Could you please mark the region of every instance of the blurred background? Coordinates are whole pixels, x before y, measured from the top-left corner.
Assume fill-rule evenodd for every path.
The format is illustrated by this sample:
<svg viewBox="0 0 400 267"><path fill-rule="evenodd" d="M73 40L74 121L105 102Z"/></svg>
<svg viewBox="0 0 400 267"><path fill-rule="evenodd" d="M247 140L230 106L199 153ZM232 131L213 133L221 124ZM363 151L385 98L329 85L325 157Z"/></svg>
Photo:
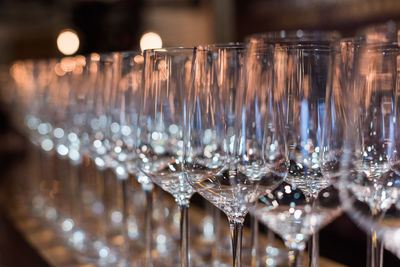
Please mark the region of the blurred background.
<svg viewBox="0 0 400 267"><path fill-rule="evenodd" d="M62 54L57 47L57 36L67 29L72 30L80 40L76 53L102 52L118 50L138 49L141 37L147 32L157 33L161 38L164 46L192 46L198 44L233 41L240 41L250 33L282 29L339 29L345 35L351 35L355 29L364 24L398 18L400 14L400 1L394 0L100 0L0 0L0 62L7 63L17 59L61 56ZM68 38L63 42L73 42L69 45L74 45L74 40Z"/></svg>
<svg viewBox="0 0 400 267"><path fill-rule="evenodd" d="M246 35L257 32L285 29L336 29L342 32L343 36L351 36L360 26L392 19L400 19L400 0L394 0L100 0L0 0L0 65L6 68L14 61L20 59L58 57L69 54L126 50L135 50L155 42L164 46L192 46L197 44L218 43L244 40ZM365 266L365 236L344 214L321 232L321 255L349 266ZM0 106L0 177L4 176L13 161L18 161L24 154L24 141L12 127L8 121L8 114L13 110L2 110ZM0 250L3 255L8 251L23 250L25 255L34 254L28 246L21 246L21 237L16 238L17 233L12 233L0 239ZM398 266L398 261L386 251L385 266ZM0 227L7 232L13 232L12 227L1 221L6 219L0 217Z"/></svg>

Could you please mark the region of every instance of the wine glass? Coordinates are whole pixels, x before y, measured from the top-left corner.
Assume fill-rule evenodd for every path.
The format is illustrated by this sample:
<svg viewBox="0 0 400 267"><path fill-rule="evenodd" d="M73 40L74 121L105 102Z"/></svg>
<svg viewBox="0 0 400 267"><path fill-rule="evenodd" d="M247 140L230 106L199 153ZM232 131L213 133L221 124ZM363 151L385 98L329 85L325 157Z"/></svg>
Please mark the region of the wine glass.
<svg viewBox="0 0 400 267"><path fill-rule="evenodd" d="M194 190L221 210L227 215L230 225L232 239L233 259L233 266L241 266L241 241L244 218L248 211L245 205L240 202L240 194L245 194L251 189L251 178L237 171L234 164L235 130L235 124L238 120L235 116L236 98L239 91L240 82L243 69L245 50L243 46L239 44L197 46L194 63L193 86L188 95L188 103L185 127L185 149L184 164L185 176Z"/></svg>
<svg viewBox="0 0 400 267"><path fill-rule="evenodd" d="M236 130L238 137L237 147L235 151L236 161L238 171L249 177L249 182L252 186L253 191L241 195L241 201L252 208L251 204L266 193L274 189L281 183L286 172L285 136L283 134L281 93L273 90L273 68L271 67L273 62L273 45L266 44L258 49L255 49L249 44L246 56L242 86L239 91L236 111L237 115L237 119L240 123L236 126ZM257 216L252 221L258 223ZM243 187L249 185L240 185ZM262 179L262 183L258 182ZM257 263L253 261L252 264Z"/></svg>
<svg viewBox="0 0 400 267"><path fill-rule="evenodd" d="M45 89L49 80L47 72L38 71L46 69L46 66L49 66L51 61L39 60L37 61L29 60L14 62L10 68L10 75L11 73L14 95L11 101L16 111L12 112L14 124L21 133L25 133L33 146L31 156L33 164L32 169L32 176L28 181L30 190L29 205L31 208L31 214L38 219L43 218L45 207L45 201L47 194L43 192L44 187L40 188L42 180L42 170L38 167L40 164L39 158L41 157L41 136L37 130L41 122L40 117L42 108L42 104L45 99ZM37 75L39 72L42 76L41 83L38 83Z"/></svg>
<svg viewBox="0 0 400 267"><path fill-rule="evenodd" d="M112 222L107 220L108 209L110 203L106 201L109 191L115 189L105 187L107 176L106 170L110 165L108 154L109 150L110 138L108 127L111 92L117 80L118 74L119 62L113 53L101 54L93 53L84 58L80 58L83 65L78 70L81 79L73 80L71 85L74 89L74 96L70 101L72 105L70 114L71 118L71 128L67 130L69 143L69 157L74 166L80 164L80 166L73 175L77 175L77 184L76 191L79 201L77 216L79 222L69 241L79 252L79 256L86 260L95 261L100 263L114 264L118 259L118 247L110 241L113 227Z"/></svg>
<svg viewBox="0 0 400 267"><path fill-rule="evenodd" d="M25 119L26 128L29 129L28 135L34 144L43 150L35 159L34 164L39 165L40 172L27 181L31 184L32 199L31 197L33 215L39 214L45 221L38 222L43 226L44 231L52 230L54 234L59 235L62 239L52 238L50 246L60 241L71 246L70 240L79 232L77 210L77 204L79 200L75 196L76 192L73 186L75 177L69 173L67 159L69 148L70 127L72 119L70 115L74 107L73 101L75 94L74 81L81 75L77 71L81 67L79 57L73 58L66 58L35 61L31 64L27 64L23 75L18 76L19 82L24 95L32 94L32 98L25 104L26 114L21 114ZM25 87L27 82L31 83L31 88ZM14 69L19 65L13 65L14 72L21 73ZM31 79L25 79L28 74L32 75ZM90 246L86 242L85 247ZM25 72L30 65L29 71Z"/></svg>
<svg viewBox="0 0 400 267"><path fill-rule="evenodd" d="M44 60L36 62L33 61L33 67L31 70L33 88L35 96L32 100L32 106L28 107L29 115L25 117L28 127L32 126L31 140L40 147L39 154L40 174L40 191L43 197L42 199L37 198L39 203L42 217L50 226L54 226L57 216L55 199L52 195L55 189L56 181L54 174L54 162L53 158L54 152L54 143L52 139L52 129L53 131L52 120L54 117L52 111L54 110L50 100L55 100L55 97L57 89L54 85L57 80L53 70L58 60L51 60L47 62ZM45 162L51 162L46 167ZM50 102L49 105L45 105L48 101Z"/></svg>
<svg viewBox="0 0 400 267"><path fill-rule="evenodd" d="M383 247L375 231L385 229L386 224L390 230L390 223L396 216L396 205L398 201L397 168L398 157L397 153L398 147L397 134L398 104L398 70L397 64L399 51L397 41L398 26L392 22L369 27L361 31L358 47L354 54L354 66L348 105L351 126L347 129L345 139L346 144L343 158L341 192L343 204L349 215L371 235L368 246L367 266L383 266ZM389 238L390 241L396 238Z"/></svg>
<svg viewBox="0 0 400 267"><path fill-rule="evenodd" d="M99 74L100 55L93 53L88 56L77 56L78 66L76 70L77 73L70 82L71 89L73 92L70 99L69 120L65 135L68 141L68 157L70 161L70 179L73 187L74 195L71 204L73 210L74 224L71 236L69 239L70 246L81 253L85 259L96 259L98 256L98 250L92 246L97 239L94 235L90 235L90 231L86 230L91 227L86 223L92 221L92 203L88 203L87 198L88 182L91 178L87 168L89 160L87 155L89 150L89 129L88 125L92 116L94 107L94 99L96 84Z"/></svg>
<svg viewBox="0 0 400 267"><path fill-rule="evenodd" d="M277 188L266 193L251 207L250 211L271 229L282 237L290 252L289 259L291 265L296 266L296 261L300 260L298 256L305 247L305 242L322 227L340 214L340 207L330 177L323 175L321 169L322 135L328 100L332 102L331 93L331 83L335 49L335 43L338 39L338 34L334 32L307 32L299 30L294 32L275 32L251 36L249 40L249 58L245 61L249 64L262 58L258 53L267 55L265 47L269 44L273 45L272 59L270 65L273 70L270 85L274 90L275 98L279 98L282 106L282 122L285 129L280 133L285 135L285 161L288 169L284 179ZM248 77L246 89L250 91L251 81L257 81L254 86L259 86L260 81L253 77ZM266 73L261 77L267 77ZM247 92L246 96L252 95Z"/></svg>
<svg viewBox="0 0 400 267"><path fill-rule="evenodd" d="M63 92L59 87L61 79L55 75L55 66L60 63L63 59L53 59L49 60L28 61L24 64L26 70L23 83L32 83L23 89L24 93L33 94L33 96L30 103L26 103L26 113L24 117L25 123L29 132L31 142L39 147L38 153L39 175L39 180L33 181L39 185L38 193L33 199L34 210L40 214L48 226L59 232L62 220L58 211L62 202L60 192L58 188L61 178L57 173L56 162L56 155L57 153L53 131L57 128L55 125L66 109L65 95L69 92L67 87Z"/></svg>
<svg viewBox="0 0 400 267"><path fill-rule="evenodd" d="M182 169L183 143L183 127L186 105L185 96L190 87L192 67L193 48L165 48L165 49L144 50L144 58L143 89L140 94L140 105L138 119L138 135L136 143L137 157L136 166L156 184L174 197L180 209L181 253L181 266L189 266L188 215L189 200L194 191L184 178Z"/></svg>
<svg viewBox="0 0 400 267"><path fill-rule="evenodd" d="M79 94L82 94L82 89L79 85L83 78L83 69L85 68L86 58L80 55L73 57L64 57L57 61L49 73L52 76L50 85L52 89L47 99L47 104L50 108L52 131L50 136L51 140L54 145L54 176L58 186L58 190L54 190L53 194L57 200L58 230L65 239L68 241L76 230L78 215L78 207L79 203L75 197L78 192L77 187L78 182L75 170L79 160L76 156L77 147L73 139L73 116Z"/></svg>
<svg viewBox="0 0 400 267"><path fill-rule="evenodd" d="M128 179L135 179L140 183L145 196L145 219L144 217L145 231L144 235L145 241L145 256L145 264L149 267L152 263L152 222L151 218L152 214L153 186L150 179L136 167L136 136L139 108L139 99L143 83L143 76L144 60L143 55L139 52L132 51L126 52L114 53L118 58L120 66L117 75L115 87L111 92L109 130L110 138L110 151L109 155L112 162L112 168L117 176L120 183L122 198L122 206L124 221L124 231L126 231L133 211L127 211L130 206L129 202L129 198L134 197L129 194L130 190L127 184L134 184ZM132 257L139 263L141 258L136 256L141 253L136 253ZM128 233L124 233L126 239ZM129 245L125 249L130 250ZM137 252L138 246L134 249Z"/></svg>
<svg viewBox="0 0 400 267"><path fill-rule="evenodd" d="M9 90L14 93L8 100L10 101L10 105L14 106L15 111L11 114L13 122L19 131L26 134L29 140L34 147L38 146L38 140L34 138L39 121L38 117L37 104L39 95L42 96L41 91L35 92L34 87L33 67L34 63L33 61L26 60L24 61L17 61L12 64L9 71L11 78ZM33 202L35 198L42 198L39 188L34 186L40 184L38 179L36 183L32 183L32 198ZM36 215L40 214L41 207L36 210L32 204L32 215ZM33 174L33 179L39 178L35 171ZM33 153L37 157L37 153Z"/></svg>

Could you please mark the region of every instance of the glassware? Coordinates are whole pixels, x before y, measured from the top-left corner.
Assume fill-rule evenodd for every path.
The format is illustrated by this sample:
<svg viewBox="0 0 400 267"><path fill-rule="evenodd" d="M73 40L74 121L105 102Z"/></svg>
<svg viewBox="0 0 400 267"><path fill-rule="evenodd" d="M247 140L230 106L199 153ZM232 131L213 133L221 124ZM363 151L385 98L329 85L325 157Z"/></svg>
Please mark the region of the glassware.
<svg viewBox="0 0 400 267"><path fill-rule="evenodd" d="M183 127L186 104L185 97L187 91L190 87L192 67L193 48L164 48L144 51L144 60L143 89L139 97L140 105L138 120L138 131L137 150L138 158L136 162L139 169L164 190L173 195L180 209L181 253L181 266L189 266L188 215L189 200L194 192L183 176L182 168L183 144Z"/></svg>
<svg viewBox="0 0 400 267"><path fill-rule="evenodd" d="M64 246L68 245L81 253L88 259L90 248L92 243L82 230L81 212L78 208L80 196L77 186L77 178L75 174L75 167L70 166L68 159L73 165L80 164L79 157L76 152L77 136L74 132L75 127L79 96L77 92L81 89L81 94L85 93L83 81L86 59L81 56L35 61L25 66L23 70L15 70L17 73L23 71L24 75L18 76L19 82L24 84L28 82L32 85L28 87L21 86L21 93L27 96L32 96L29 102L24 103L25 107L24 114L19 114L25 119L25 124L29 130L28 135L34 144L43 150L38 155L39 160L36 164L40 166L37 180L32 181L32 211L40 216L45 225L44 230L60 236ZM94 254L92 259L98 257L97 250ZM32 66L28 71L27 66ZM57 240L52 240L57 244Z"/></svg>
<svg viewBox="0 0 400 267"><path fill-rule="evenodd" d="M84 67L79 69L82 79L75 82L76 90L75 107L71 115L72 123L72 130L67 134L71 145L69 156L75 165L82 164L77 173L78 177L77 194L80 200L79 213L80 222L78 230L72 235L71 242L75 247L80 248L83 260L87 260L101 264L114 264L118 259L118 246L110 242L112 235L112 223L107 216L111 203L107 202L109 190L118 190L114 188L106 188L108 177L105 170L111 166L109 158L110 136L108 126L111 101L111 93L118 78L118 70L120 63L114 53L102 54L93 53L84 59L80 58Z"/></svg>
<svg viewBox="0 0 400 267"><path fill-rule="evenodd" d="M241 266L241 241L243 224L247 209L238 199L241 190L240 186L249 182L249 178L237 172L234 165L235 119L236 98L240 84L240 77L242 73L245 50L242 45L229 45L199 46L196 51L194 65L194 80L193 87L188 95L188 111L186 119L185 138L185 155L184 160L185 176L193 188L202 196L224 212L228 218L231 230L233 254L233 266ZM234 184L231 180L236 181L238 185Z"/></svg>
<svg viewBox="0 0 400 267"><path fill-rule="evenodd" d="M35 165L31 167L32 173L31 177L28 181L30 190L27 191L30 192L28 197L29 201L30 213L33 217L40 220L44 212L44 204L46 194L43 194L40 185L42 181L41 176L42 171L39 167L40 163L39 159L41 154L40 147L40 136L36 129L40 123L40 116L41 104L44 98L44 84L38 85L36 73L42 73L38 71L36 72L33 71L39 66L45 66L50 63L43 60L39 61L27 60L14 62L10 68L11 81L12 87L13 96L9 99L10 103L14 108L14 112L11 113L14 124L19 131L27 136L33 149L31 157L36 160ZM47 79L42 79L41 82L49 80ZM47 78L49 76L43 76Z"/></svg>
<svg viewBox="0 0 400 267"><path fill-rule="evenodd" d="M67 134L70 129L70 113L74 103L72 100L75 96L75 90L73 81L79 76L76 71L79 67L83 67L79 63L78 58L72 57L66 57L54 62L42 75L49 75L49 81L46 101L47 103L46 107L47 111L43 118L50 124L48 138L44 140L53 146L52 155L42 168L45 169L50 169L49 175L53 180L51 195L54 200L54 213L56 217L55 224L55 231L63 236L65 240L68 240L76 223L74 216L73 217L77 202L71 200L75 194L74 182L74 177L70 177L69 173L70 169L70 164L68 156L69 150L69 144ZM64 69L62 74L56 72L57 68ZM38 80L41 79L39 74Z"/></svg>
<svg viewBox="0 0 400 267"><path fill-rule="evenodd" d="M246 63L246 67L255 72L246 79L246 90L252 90L261 86L267 89L273 88L274 92L266 101L278 101L282 107L281 118L277 120L284 125L284 129L279 133L285 135L285 154L279 153L283 158L287 167L287 174L283 180L276 189L267 191L249 210L272 230L283 238L290 251L289 257L291 266L295 266L308 238L333 219L340 214L341 210L330 177L324 176L321 170L322 135L328 100L331 101L331 83L335 49L335 43L338 39L338 34L334 32L306 32L299 30L295 32L275 32L251 36L249 40L248 57ZM275 137L276 144L271 136L269 151L264 148L265 158L273 157L274 150L283 146L282 141ZM264 177L270 180L273 175L280 177L285 173L283 166L279 165L282 171L271 171L271 175ZM257 117L253 118L244 114L249 121L247 125L257 124ZM267 49L269 44L273 46L272 52ZM250 93L246 91L246 97L251 97ZM271 115L268 121L273 122ZM247 103L254 101L250 98ZM248 103L246 108L251 110ZM251 129L248 125L245 129ZM263 183L263 177L259 182ZM312 258L308 264L312 264ZM245 138L252 135L247 134Z"/></svg>
<svg viewBox="0 0 400 267"><path fill-rule="evenodd" d="M246 58L243 78L241 90L238 98L237 115L237 119L240 123L236 126L238 137L236 152L238 171L249 178L248 184L241 184L240 187L245 188L251 185L252 191L242 194L240 200L251 209L253 205L249 205L266 193L275 188L280 184L286 171L283 126L281 119L282 112L281 99L281 94L277 91L273 91L273 70L272 66L273 58L273 46L269 44L265 44L265 46L255 49L250 44L247 48ZM253 224L258 224L258 218L254 215ZM253 261L252 264L258 264Z"/></svg>
<svg viewBox="0 0 400 267"><path fill-rule="evenodd" d="M72 92L69 99L69 107L67 119L65 123L67 128L64 129L62 137L66 140L66 150L70 165L69 168L69 177L65 177L70 181L72 189L70 199L67 203L71 206L72 212L72 220L70 225L66 229L71 228L68 243L74 250L79 252L82 261L95 261L99 256L98 251L93 245L96 241L96 237L90 235L90 231L86 231L87 227L86 220L90 215L92 211L91 206L85 199L88 178L87 174L92 175L87 168L89 161L86 154L89 146L87 139L88 128L86 124L93 108L93 93L95 84L94 82L98 74L99 54L92 54L85 56L76 56L76 62L66 61L67 66L59 65L55 68L57 76L65 76L67 68L74 70L74 74L69 81L69 87Z"/></svg>
<svg viewBox="0 0 400 267"><path fill-rule="evenodd" d="M115 79L116 83L115 88L112 90L111 97L109 127L110 141L110 157L111 165L119 180L121 180L122 204L123 213L127 220L132 212L127 210L130 205L127 201L130 197L127 192L132 190L126 187L133 184L129 179L136 179L141 185L146 197L145 202L146 211L145 216L145 244L144 246L145 252L143 264L149 267L152 263L152 219L151 221L152 211L153 187L150 179L143 174L136 166L136 136L139 108L139 102L143 84L143 77L144 59L140 52L121 52L115 54L119 61L119 69ZM143 255L139 256L138 247L135 247L136 253L131 257L127 255L128 258L140 262ZM123 222L128 225L129 221ZM124 228L129 227L126 224Z"/></svg>
<svg viewBox="0 0 400 267"><path fill-rule="evenodd" d="M398 71L397 66L399 51L397 40L397 25L390 21L389 23L366 28L359 34L360 39L353 54L354 62L351 83L351 90L348 98L349 121L350 125L347 129L345 139L346 146L343 158L341 192L343 204L349 215L371 235L368 246L367 261L367 266L383 266L383 248L376 231L384 229L386 224L391 228L390 223L396 215L396 204L398 200L397 178L398 158L397 151L398 143L397 139L398 99Z"/></svg>

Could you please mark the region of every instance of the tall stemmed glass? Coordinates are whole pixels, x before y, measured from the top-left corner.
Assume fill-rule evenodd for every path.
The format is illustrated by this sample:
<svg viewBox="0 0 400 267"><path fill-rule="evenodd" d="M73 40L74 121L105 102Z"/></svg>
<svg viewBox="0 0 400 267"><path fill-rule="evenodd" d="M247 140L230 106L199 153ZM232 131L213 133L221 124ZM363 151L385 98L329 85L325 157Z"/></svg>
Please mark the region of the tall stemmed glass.
<svg viewBox="0 0 400 267"><path fill-rule="evenodd" d="M269 44L265 45L254 50L251 46L248 47L242 80L242 85L238 94L236 112L237 119L236 132L238 136L235 151L236 163L239 171L249 177L249 181L253 188L252 194L242 194L241 199L246 205L250 205L260 197L274 189L281 183L286 172L285 136L283 133L282 98L282 92L273 89L273 46ZM254 217L253 222L258 223L257 217ZM252 264L258 264L253 259ZM260 179L264 180L260 183Z"/></svg>
<svg viewBox="0 0 400 267"><path fill-rule="evenodd" d="M63 58L56 64L52 73L55 81L52 85L54 93L53 97L48 99L48 103L52 108L52 126L53 124L52 139L54 144L57 157L55 161L55 176L59 181L59 193L60 197L58 209L60 223L60 227L64 236L70 239L76 230L79 216L78 213L79 200L75 197L78 193L78 178L75 172L76 166L80 163L77 151L77 144L73 139L77 137L73 129L75 111L77 107L79 96L85 92L81 83L87 59L83 56L77 56L75 57L67 57Z"/></svg>
<svg viewBox="0 0 400 267"><path fill-rule="evenodd" d="M396 204L398 200L398 154L399 144L397 119L398 121L398 60L399 50L397 42L397 28L395 24L389 23L368 28L361 33L361 40L354 56L355 62L351 95L347 97L351 124L346 133L346 152L343 158L343 175L341 193L344 205L349 215L371 235L368 246L367 261L367 266L383 266L383 245L378 239L375 226L391 225L391 218L396 218Z"/></svg>
<svg viewBox="0 0 400 267"><path fill-rule="evenodd" d="M84 143L88 136L86 124L89 116L93 107L91 99L93 99L95 84L94 82L98 77L97 67L99 62L99 56L95 54L84 56L77 56L73 58L68 58L59 64L56 68L57 76L63 79L66 87L70 90L69 94L65 120L60 120L60 129L55 133L59 139L58 152L62 156L67 156L69 160L68 175L65 179L67 180L65 185L69 199L65 204L69 206L70 218L64 220L63 230L68 234L68 244L74 249L79 252L81 257L85 260L98 258L98 251L94 246L96 237L90 235L85 229L86 224L85 220L87 213L84 208L86 201L84 201L82 186L87 178L82 176L82 165L85 165L84 155L87 151L88 143Z"/></svg>
<svg viewBox="0 0 400 267"><path fill-rule="evenodd" d="M60 76L56 75L55 66L61 66L67 60L74 60L71 58L64 58L57 60L43 60L35 63L35 68L32 73L38 77L35 80L35 91L39 93L37 101L35 106L38 111L38 122L34 138L38 138L40 145L43 150L40 156L40 165L42 184L41 189L45 192L44 213L45 218L56 231L60 231L63 220L62 216L67 212L61 207L62 203L62 192L65 187L61 186L61 191L57 186L65 180L59 175L57 165L59 162L56 157L58 153L59 138L56 137L61 128L58 127L61 120L65 120L68 101L68 96L70 91L67 85L72 70L68 69L65 76Z"/></svg>
<svg viewBox="0 0 400 267"><path fill-rule="evenodd" d="M289 170L287 180L305 193L306 200L312 207L320 192L329 186L332 181L322 173L320 164L321 142L325 139L321 138L322 128L324 124L325 114L327 103L325 102L326 90L330 85L328 85L333 65L333 56L332 43L338 41L339 35L335 32L328 33L314 32L304 32L300 30L289 34L284 38L283 43L288 49L289 59L294 61L293 65L300 64L305 64L304 69L287 74L287 78L289 83L293 82L292 86L288 86L288 95L286 111L288 116L286 122L287 132ZM318 232L315 232L308 243L309 261L309 266L318 266L319 249ZM299 50L293 47L300 43ZM294 37L294 41L289 39ZM326 101L331 101L328 97Z"/></svg>
<svg viewBox="0 0 400 267"><path fill-rule="evenodd" d="M54 143L52 139L52 129L53 131L52 119L54 119L53 113L54 109L53 101L58 90L58 88L54 85L57 80L52 69L58 60L54 61L52 60L48 62L44 61L34 63L35 69L32 69L32 75L36 72L43 77L46 77L47 83L40 82L40 79L35 79L35 92L38 93L33 101L32 110L37 112L27 120L37 120L32 137L42 149L39 157L41 184L41 192L44 197L42 207L43 216L47 222L55 222L57 215L54 202L56 194L53 197L52 192L54 192L56 182L53 176L54 174L54 162L53 157L54 147ZM52 162L47 167L44 162ZM46 105L43 103L49 103Z"/></svg>
<svg viewBox="0 0 400 267"><path fill-rule="evenodd" d="M299 259L298 255L305 247L306 240L340 213L340 207L330 178L322 174L320 162L322 131L326 108L326 101L331 101L330 92L335 49L335 43L339 37L336 32L305 32L300 30L295 32L275 32L253 36L249 38L249 55L254 57L258 51L264 50L266 45L271 43L274 47L273 56L273 87L276 94L280 94L283 110L287 159L288 172L283 182L274 190L264 195L251 209L252 213L275 232L281 235L290 251L290 264L294 266ZM249 81L257 78L251 77ZM246 62L252 62L249 58Z"/></svg>
<svg viewBox="0 0 400 267"><path fill-rule="evenodd" d="M110 246L111 244L108 239L109 227L106 216L107 214L105 199L106 194L105 181L105 169L111 166L111 161L108 154L110 149L110 136L108 126L110 110L111 96L111 92L115 84L119 66L119 61L115 58L113 53L99 55L94 52L87 61L86 66L83 70L85 79L82 82L82 86L87 91L83 94L79 94L80 109L74 113L75 122L74 131L79 139L79 144L78 149L79 153L78 158L83 157L83 166L84 172L79 173L84 175L79 177L79 192L81 199L80 213L81 229L83 229L83 241L90 239L95 239L89 250L85 247L84 256L94 253L93 257L103 263L107 263L111 264L115 262L116 258L115 250Z"/></svg>
<svg viewBox="0 0 400 267"><path fill-rule="evenodd" d="M41 140L37 128L40 123L40 110L41 104L45 96L43 89L46 86L37 86L37 85L33 70L36 65L48 63L44 61L35 62L31 60L14 62L10 69L10 74L13 79L14 87L14 106L15 112L12 113L14 123L22 133L25 133L33 145L34 151L33 159L37 160L40 156L40 144ZM41 192L39 185L41 183L40 176L40 171L38 167L37 170L29 181L32 182L31 193L32 211L34 215L42 215L44 208L44 200L45 196Z"/></svg>
<svg viewBox="0 0 400 267"><path fill-rule="evenodd" d="M52 61L39 60L39 61L26 60L15 62L10 69L10 73L15 85L15 100L14 106L17 107L13 113L14 124L18 127L21 132L26 134L33 145L33 158L37 165L33 170L31 179L28 180L32 184L30 191L32 214L39 217L44 217L47 200L47 193L43 192L45 188L40 186L42 183L42 169L38 167L41 166L40 160L42 153L40 148L44 140L43 136L38 130L39 124L42 131L44 127L42 124L43 102L46 101L46 97L50 81L47 67L52 65ZM39 74L43 77L40 80L35 76Z"/></svg>
<svg viewBox="0 0 400 267"><path fill-rule="evenodd" d="M235 118L236 98L239 89L244 60L245 50L242 45L232 45L222 46L201 46L197 48L194 63L193 86L188 95L188 105L185 129L185 148L184 165L186 178L197 192L225 213L228 217L231 230L233 254L233 266L241 266L241 242L243 222L248 210L239 200L239 195L247 192L246 185L250 185L250 178L238 172L234 164L235 123L237 119Z"/></svg>
<svg viewBox="0 0 400 267"><path fill-rule="evenodd" d="M143 85L143 76L144 60L143 55L139 52L121 52L115 54L119 61L119 70L116 79L116 84L111 94L110 115L109 127L111 136L110 141L110 155L113 161L113 169L120 181L122 188L122 202L125 226L124 227L126 232L128 225L129 209L129 197L127 185L129 179L136 178L141 185L146 197L145 232L145 259L144 259L146 266L151 266L152 262L151 252L152 248L152 221L152 209L153 185L150 179L140 172L135 163L136 159L136 149L135 144L139 110L140 96ZM130 249L127 245L126 249Z"/></svg>
<svg viewBox="0 0 400 267"><path fill-rule="evenodd" d="M184 178L182 169L183 145L183 125L186 106L185 96L191 82L193 48L168 48L164 49L145 50L144 55L143 89L139 98L140 106L138 120L137 165L151 180L173 196L180 209L181 253L181 266L189 266L188 213L189 201L193 193L193 189Z"/></svg>

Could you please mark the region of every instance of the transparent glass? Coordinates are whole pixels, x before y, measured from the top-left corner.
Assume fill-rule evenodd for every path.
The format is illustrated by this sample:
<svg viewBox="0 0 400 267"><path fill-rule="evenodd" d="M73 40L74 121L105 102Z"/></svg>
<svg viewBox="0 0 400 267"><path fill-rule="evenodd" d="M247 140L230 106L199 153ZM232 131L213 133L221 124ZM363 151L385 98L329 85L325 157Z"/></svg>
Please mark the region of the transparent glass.
<svg viewBox="0 0 400 267"><path fill-rule="evenodd" d="M249 188L249 192L239 195L241 202L246 204L251 210L254 208L253 203L265 194L276 188L281 183L286 172L285 135L283 134L282 107L282 94L273 88L273 49L273 45L266 45L259 49L249 45L246 55L245 68L237 102L236 113L238 117L238 123L236 129L238 136L235 152L236 163L238 171L249 179L244 183L236 183L241 188Z"/></svg>
<svg viewBox="0 0 400 267"><path fill-rule="evenodd" d="M276 113L281 116L276 120L283 126L280 131L274 130L273 117L266 118L271 128L268 141L273 143L263 145L268 147L263 150L273 162L270 175L264 177L270 179L275 176L279 183L262 195L250 210L260 221L282 237L290 251L289 259L291 267L298 264L300 252L305 248L307 239L340 214L341 210L336 191L332 185L331 177L324 175L321 169L321 158L324 122L327 114L328 102L332 101L331 94L334 58L336 51L336 42L339 36L336 32L310 32L299 30L294 32L277 32L255 35L248 38L249 51L246 66L255 70L254 75L249 77L246 82L246 90L253 90L261 85L265 87L264 91L273 90L270 97L272 106L276 101L281 107ZM311 255L309 265L319 264L314 260L316 256ZM309 246L309 253L313 254L314 246ZM277 160L277 155L280 155L282 163ZM247 91L246 96L250 95ZM264 180L263 176L260 181Z"/></svg>
<svg viewBox="0 0 400 267"><path fill-rule="evenodd" d="M241 245L242 231L244 218L248 211L246 206L240 201L241 187L249 178L238 173L234 164L235 130L236 116L235 112L236 106L236 98L239 91L240 81L243 69L245 49L239 43L230 45L200 46L196 50L194 67L193 84L188 96L187 120L185 130L185 148L184 165L186 178L194 189L202 196L224 212L228 217L231 231L233 254L233 266L241 266Z"/></svg>
<svg viewBox="0 0 400 267"><path fill-rule="evenodd" d="M134 179L139 181L146 196L145 204L146 210L144 221L146 226L144 237L144 254L136 261L143 261L147 266L151 266L152 262L152 219L151 221L152 212L153 186L150 180L137 168L136 164L137 156L135 147L139 108L139 99L143 84L143 78L144 60L143 55L139 52L122 52L118 53L114 53L114 57L119 62L116 72L115 83L111 92L110 109L108 124L110 138L110 146L108 162L115 173L119 184L118 188L122 195L122 207L123 217L127 219L128 215L131 211L126 210L130 203L125 203L129 197L127 193L130 189L126 188L131 183L130 179ZM129 221L124 221L124 232L128 226ZM124 233L126 239L128 233ZM129 251L127 246L124 250ZM137 246L136 250L140 250ZM127 254L126 257L131 258Z"/></svg>
<svg viewBox="0 0 400 267"><path fill-rule="evenodd" d="M108 201L119 185L111 186L115 177L105 171L112 166L109 159L110 143L110 132L108 128L111 100L111 94L119 77L120 62L116 53L100 54L94 53L86 57L79 59L84 67L77 70L83 75L81 79L72 83L76 91L76 96L74 102L76 106L71 117L73 124L72 130L67 134L70 142L70 159L76 165L80 165L77 173L78 179L77 189L80 202L80 228L74 235L72 242L78 244L83 250L82 256L97 261L101 264L112 264L116 262L118 257L119 247L110 241L115 233L114 228L115 223L108 216L114 207L112 205L113 201Z"/></svg>
<svg viewBox="0 0 400 267"><path fill-rule="evenodd" d="M351 95L346 99L353 99L348 105L351 126L347 129L345 138L346 148L343 158L341 196L345 207L349 214L370 236L367 262L367 266L383 266L383 247L380 240L389 233L393 234L387 243L396 246L393 229L396 229L396 223L398 195L398 157L397 152L399 144L397 136L398 128L397 124L398 116L398 64L397 26L391 22L385 25L374 26L363 30L354 55L354 64ZM379 232L384 229L391 229L379 237Z"/></svg>
<svg viewBox="0 0 400 267"><path fill-rule="evenodd" d="M183 136L184 118L186 106L185 96L190 87L192 68L193 48L167 48L163 49L145 50L144 55L143 89L139 97L140 105L138 120L138 138L136 144L138 158L136 162L138 168L164 190L172 195L180 208L181 250L180 266L189 266L188 214L189 200L194 192L192 188L184 178L182 168L183 146Z"/></svg>

